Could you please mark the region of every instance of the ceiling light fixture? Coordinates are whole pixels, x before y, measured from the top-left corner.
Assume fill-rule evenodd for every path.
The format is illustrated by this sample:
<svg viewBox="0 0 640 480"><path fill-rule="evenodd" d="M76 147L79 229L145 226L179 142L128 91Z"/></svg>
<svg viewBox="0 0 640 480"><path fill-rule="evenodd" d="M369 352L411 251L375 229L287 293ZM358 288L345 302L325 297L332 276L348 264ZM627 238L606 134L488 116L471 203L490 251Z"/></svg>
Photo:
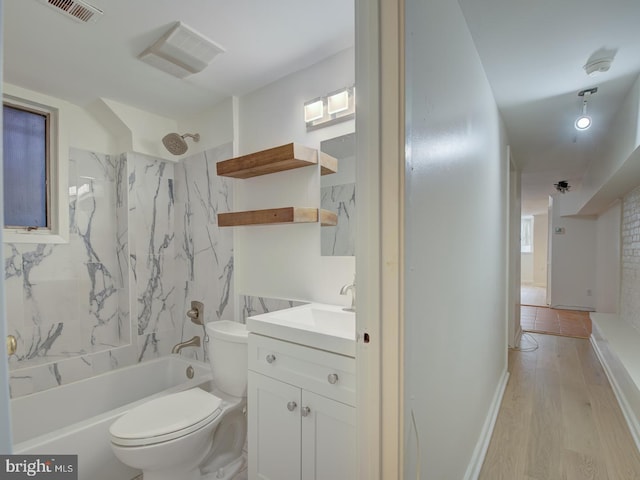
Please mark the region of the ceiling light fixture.
<svg viewBox="0 0 640 480"><path fill-rule="evenodd" d="M595 86L595 88L583 90L578 93L578 96L583 97L581 115L576 119L575 124L575 128L580 131L587 130L592 125L592 121L591 117L587 113L587 97L591 95L596 93L598 89Z"/></svg>
<svg viewBox="0 0 640 480"><path fill-rule="evenodd" d="M353 119L355 115L355 87L353 86L332 92L304 103L304 120L308 131L324 127L348 120Z"/></svg>
<svg viewBox="0 0 640 480"><path fill-rule="evenodd" d="M312 122L316 120L321 119L324 115L324 107L322 98L318 98L308 102L304 104L304 119L306 123Z"/></svg>

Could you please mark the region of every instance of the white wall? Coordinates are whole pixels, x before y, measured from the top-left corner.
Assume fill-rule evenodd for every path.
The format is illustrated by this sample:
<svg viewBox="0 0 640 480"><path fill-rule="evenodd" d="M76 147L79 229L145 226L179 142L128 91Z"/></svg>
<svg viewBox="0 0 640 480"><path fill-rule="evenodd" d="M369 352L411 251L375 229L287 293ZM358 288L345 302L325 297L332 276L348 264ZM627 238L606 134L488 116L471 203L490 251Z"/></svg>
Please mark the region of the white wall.
<svg viewBox="0 0 640 480"><path fill-rule="evenodd" d="M404 385L405 478L416 478L417 455L421 456L422 478L445 479L472 478L479 454L477 449L506 375L507 330L506 283L508 242L506 228L508 162L506 135L486 76L458 3L447 0L407 0L406 5L406 89L407 127L405 280ZM420 444L418 449L412 414L417 425Z"/></svg>
<svg viewBox="0 0 640 480"><path fill-rule="evenodd" d="M242 294L316 301L346 305L351 300L339 295L340 286L353 281L355 262L353 257L321 257L320 252L320 226L316 224L301 224L251 227L235 227L236 281L236 293ZM355 62L353 49L349 49L306 69L288 76L272 84L239 99L239 153L244 154L294 141L313 148L320 148L320 141L353 132L355 127L353 120L307 133L303 117L303 105L306 101L354 83ZM234 181L234 205L236 210L244 210L286 206L318 207L320 203L320 179L318 168L309 167L245 180Z"/></svg>
<svg viewBox="0 0 640 480"><path fill-rule="evenodd" d="M201 112L195 115L192 115L178 119L177 129L180 134L189 133L199 133L201 139L197 143L188 138L189 149L185 155L176 158L182 159L190 157L194 155L233 141L234 139L234 116L233 105L234 99L230 97L214 107Z"/></svg>
<svg viewBox="0 0 640 480"><path fill-rule="evenodd" d="M553 308L563 308L585 310L595 309L596 265L596 246L597 242L596 227L596 219L590 218L561 217L562 204L565 199L563 195L555 194L553 203L550 241L551 245L551 261L550 265L551 275L550 301ZM557 233L555 229L564 229L562 233Z"/></svg>
<svg viewBox="0 0 640 480"><path fill-rule="evenodd" d="M596 224L596 244L597 248L596 255L596 290L595 295L596 303L595 308L598 313L618 313L620 281L621 239L620 240L622 203L617 201L610 209L598 217Z"/></svg>
<svg viewBox="0 0 640 480"><path fill-rule="evenodd" d="M528 252L526 253L521 253L521 284L533 284L534 280L534 257L533 253Z"/></svg>
<svg viewBox="0 0 640 480"><path fill-rule="evenodd" d="M533 228L533 263L532 267L533 281L533 285L541 287L546 287L547 279L547 270L548 218L548 214L534 215Z"/></svg>

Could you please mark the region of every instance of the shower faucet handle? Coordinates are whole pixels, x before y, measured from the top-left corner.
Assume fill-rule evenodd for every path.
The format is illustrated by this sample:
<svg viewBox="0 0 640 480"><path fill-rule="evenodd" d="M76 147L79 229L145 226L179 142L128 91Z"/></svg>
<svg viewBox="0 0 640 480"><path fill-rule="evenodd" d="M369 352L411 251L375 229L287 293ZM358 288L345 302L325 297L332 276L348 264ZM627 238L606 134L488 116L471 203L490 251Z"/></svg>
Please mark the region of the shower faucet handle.
<svg viewBox="0 0 640 480"><path fill-rule="evenodd" d="M191 301L191 309L187 311L186 315L190 318L192 322L198 325L204 325L204 306L202 302L196 301Z"/></svg>

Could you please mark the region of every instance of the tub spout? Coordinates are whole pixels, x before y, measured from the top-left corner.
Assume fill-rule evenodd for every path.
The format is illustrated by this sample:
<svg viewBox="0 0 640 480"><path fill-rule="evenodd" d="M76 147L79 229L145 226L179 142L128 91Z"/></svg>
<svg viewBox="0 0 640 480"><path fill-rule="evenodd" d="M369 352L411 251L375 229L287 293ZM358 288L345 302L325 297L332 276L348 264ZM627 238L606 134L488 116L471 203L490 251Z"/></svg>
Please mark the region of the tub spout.
<svg viewBox="0 0 640 480"><path fill-rule="evenodd" d="M192 346L199 347L201 344L201 340L199 336L194 336L193 338L187 341L176 344L172 349L171 353L174 354L180 353L181 350L186 347L190 347Z"/></svg>

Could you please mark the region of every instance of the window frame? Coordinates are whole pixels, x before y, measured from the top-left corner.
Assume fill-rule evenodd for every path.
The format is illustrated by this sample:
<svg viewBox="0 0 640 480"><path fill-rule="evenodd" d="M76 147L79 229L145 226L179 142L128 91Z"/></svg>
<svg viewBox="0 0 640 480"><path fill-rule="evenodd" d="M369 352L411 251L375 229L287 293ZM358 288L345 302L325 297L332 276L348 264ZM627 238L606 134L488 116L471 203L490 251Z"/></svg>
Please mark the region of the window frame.
<svg viewBox="0 0 640 480"><path fill-rule="evenodd" d="M24 105L23 102L17 102L4 99L3 105L14 109L45 117L45 185L45 205L46 227L36 227L25 225L4 225L4 228L10 230L25 230L29 231L38 230L42 230L50 234L52 225L51 210L52 201L51 194L51 159L52 155L51 140L51 128L52 116L50 111L36 108L30 105Z"/></svg>
<svg viewBox="0 0 640 480"><path fill-rule="evenodd" d="M68 167L68 147L66 142L62 141L61 129L62 105L57 105L48 98L32 98L38 96L15 95L10 92L10 88L5 83L5 93L3 97L3 105L47 116L46 162L47 188L47 228L30 229L22 226L3 226L3 243L68 243L69 239L68 222L68 181L67 177Z"/></svg>

